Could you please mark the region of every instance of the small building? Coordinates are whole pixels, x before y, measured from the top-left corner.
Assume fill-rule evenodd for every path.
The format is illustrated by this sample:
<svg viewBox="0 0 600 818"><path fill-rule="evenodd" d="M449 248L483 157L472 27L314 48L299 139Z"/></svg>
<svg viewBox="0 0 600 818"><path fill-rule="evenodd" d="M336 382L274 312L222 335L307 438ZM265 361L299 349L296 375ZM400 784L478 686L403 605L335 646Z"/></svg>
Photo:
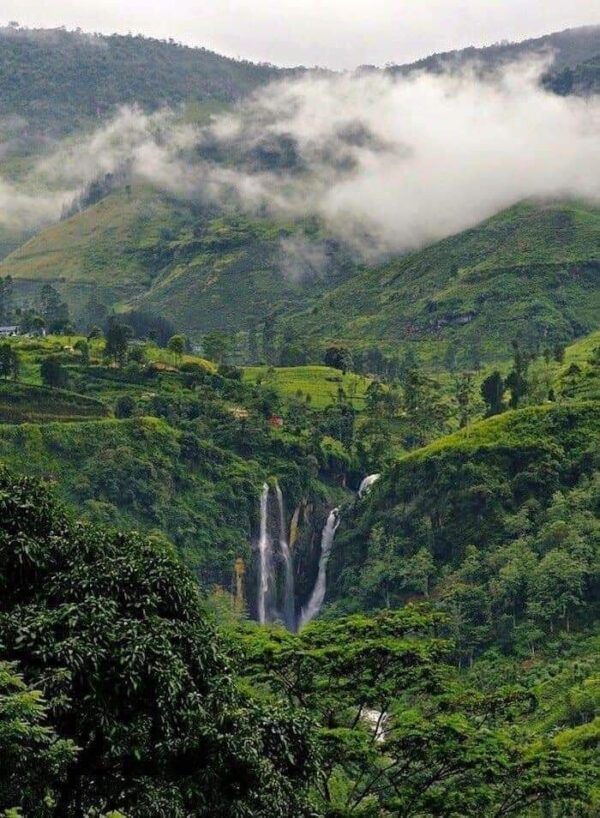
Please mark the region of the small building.
<svg viewBox="0 0 600 818"><path fill-rule="evenodd" d="M277 415L274 415L269 418L269 422L272 427L275 428L282 428L284 424L283 418L282 417Z"/></svg>
<svg viewBox="0 0 600 818"><path fill-rule="evenodd" d="M0 337L14 337L20 334L19 330L19 326L15 325L9 325L5 326L0 326Z"/></svg>

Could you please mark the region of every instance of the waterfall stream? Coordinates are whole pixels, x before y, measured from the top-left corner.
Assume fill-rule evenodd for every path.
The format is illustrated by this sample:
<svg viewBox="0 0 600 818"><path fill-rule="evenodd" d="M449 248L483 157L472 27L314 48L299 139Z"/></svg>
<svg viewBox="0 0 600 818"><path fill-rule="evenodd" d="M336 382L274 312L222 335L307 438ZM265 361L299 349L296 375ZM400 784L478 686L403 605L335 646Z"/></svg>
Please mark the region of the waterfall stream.
<svg viewBox="0 0 600 818"><path fill-rule="evenodd" d="M378 472L377 474L367 475L362 481L359 488L358 493L358 497L361 498L367 493L375 482L380 478L380 474Z"/></svg>
<svg viewBox="0 0 600 818"><path fill-rule="evenodd" d="M269 589L272 571L272 547L268 532L268 504L269 486L265 483L262 490L260 501L260 531L258 549L259 547L259 561L258 596L257 606L258 612L258 619L261 624L266 624Z"/></svg>
<svg viewBox="0 0 600 818"><path fill-rule="evenodd" d="M322 533L321 544L321 551L316 582L312 593L307 605L303 608L300 619L300 628L308 623L319 613L325 597L327 576L327 567L335 535L340 521L338 508L331 510Z"/></svg>
<svg viewBox="0 0 600 818"><path fill-rule="evenodd" d="M289 545L287 538L285 510L283 495L279 484L276 484L276 492L278 500L279 512L279 542L285 570L283 609L283 618L285 626L290 630L296 630L294 576L293 563Z"/></svg>

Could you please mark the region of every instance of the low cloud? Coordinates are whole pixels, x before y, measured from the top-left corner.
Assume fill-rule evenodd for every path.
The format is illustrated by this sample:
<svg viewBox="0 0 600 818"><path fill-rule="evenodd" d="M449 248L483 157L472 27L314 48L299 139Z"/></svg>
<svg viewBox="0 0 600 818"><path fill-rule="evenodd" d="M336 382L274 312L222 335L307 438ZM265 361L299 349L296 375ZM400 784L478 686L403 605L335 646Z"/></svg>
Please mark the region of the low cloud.
<svg viewBox="0 0 600 818"><path fill-rule="evenodd" d="M574 196L600 200L600 98L559 97L541 88L539 79L547 65L536 61L512 65L484 80L474 67L458 76L420 74L396 79L382 72L336 75L308 74L296 80L272 84L205 129L182 124L177 115L165 111L150 116L134 109L124 109L106 126L85 139L65 143L39 161L19 183L0 179L0 223L34 227L59 216L61 208L93 180L126 165L131 177L181 197L207 199L252 213L293 220L317 215L330 233L366 260L414 249L462 230L523 199ZM326 255L321 244L287 239L282 245L283 273L294 279L323 271Z"/></svg>
<svg viewBox="0 0 600 818"><path fill-rule="evenodd" d="M475 68L458 76L419 75L396 80L381 74L309 77L268 87L236 114L226 117L216 124L211 135L240 157L235 177L229 170L223 188L235 188L243 206L291 216L318 214L333 233L356 247L367 258L383 253L407 251L465 229L525 198L579 197L600 198L600 100L556 96L544 90L538 81L546 66L538 61L512 65L492 77L482 79Z"/></svg>
<svg viewBox="0 0 600 818"><path fill-rule="evenodd" d="M34 160L30 169L16 179L0 175L0 225L10 229L33 230L59 219L63 210L76 200L91 183L125 168L130 178L148 182L163 190L185 195L192 194L196 183L190 174L187 155L197 142L198 134L192 127L181 124L172 111L162 111L150 116L134 108L123 108L111 121L93 133L79 138L70 138L48 150L43 156ZM15 139L0 141L0 159L4 148L10 145L11 153L15 153Z"/></svg>

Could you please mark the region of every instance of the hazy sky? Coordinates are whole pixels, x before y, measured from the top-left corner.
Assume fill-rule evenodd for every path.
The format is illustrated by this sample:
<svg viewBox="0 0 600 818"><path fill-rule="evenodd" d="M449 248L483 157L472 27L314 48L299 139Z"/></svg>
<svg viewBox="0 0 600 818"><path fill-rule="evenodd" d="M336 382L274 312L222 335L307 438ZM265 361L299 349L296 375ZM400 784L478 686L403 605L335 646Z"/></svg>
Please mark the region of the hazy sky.
<svg viewBox="0 0 600 818"><path fill-rule="evenodd" d="M17 21L22 25L48 27L65 25L69 28L80 27L87 31L137 33L164 38L170 37L194 45L202 45L227 55L288 65L301 64L345 68L367 63L406 62L436 51L491 43L504 39L518 40L578 25L600 23L600 0L250 0L66 0L2 0L0 22Z"/></svg>

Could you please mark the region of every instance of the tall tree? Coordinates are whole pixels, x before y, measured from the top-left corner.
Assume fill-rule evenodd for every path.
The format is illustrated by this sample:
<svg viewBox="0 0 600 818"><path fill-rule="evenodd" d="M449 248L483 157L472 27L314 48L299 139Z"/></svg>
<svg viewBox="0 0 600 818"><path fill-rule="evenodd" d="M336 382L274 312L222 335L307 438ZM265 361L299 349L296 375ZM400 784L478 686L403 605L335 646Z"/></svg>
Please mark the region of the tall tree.
<svg viewBox="0 0 600 818"><path fill-rule="evenodd" d="M44 320L49 332L61 333L70 325L70 318L68 305L62 300L60 295L54 287L49 284L45 284L42 288L39 301L39 311Z"/></svg>
<svg viewBox="0 0 600 818"><path fill-rule="evenodd" d="M67 371L58 358L54 356L45 357L40 366L40 373L43 384L54 388L67 388L69 381Z"/></svg>
<svg viewBox="0 0 600 818"><path fill-rule="evenodd" d="M275 364L277 360L277 336L278 332L276 315L272 314L265 318L263 329L263 353L267 363Z"/></svg>
<svg viewBox="0 0 600 818"><path fill-rule="evenodd" d="M214 331L205 335L202 340L203 354L210 360L222 365L226 360L232 346L231 339L226 333L219 331Z"/></svg>
<svg viewBox="0 0 600 818"><path fill-rule="evenodd" d="M18 380L20 369L20 358L18 353L10 343L5 343L0 346L0 377L6 379L11 378L14 380Z"/></svg>
<svg viewBox="0 0 600 818"><path fill-rule="evenodd" d="M499 371L495 370L481 383L481 394L486 406L486 416L490 417L501 413L505 409L504 401L505 383Z"/></svg>
<svg viewBox="0 0 600 818"><path fill-rule="evenodd" d="M529 389L527 377L528 370L531 357L524 351L516 340L512 342L513 352L513 367L506 379L505 385L509 389L511 394L509 403L511 408L516 409L527 394Z"/></svg>
<svg viewBox="0 0 600 818"><path fill-rule="evenodd" d="M105 354L112 359L118 366L122 367L126 363L129 341L133 335L132 329L127 325L120 323L114 317L110 322L105 337Z"/></svg>
<svg viewBox="0 0 600 818"><path fill-rule="evenodd" d="M455 399L457 404L458 412L459 427L463 428L468 425L475 414L474 399L474 383L473 374L469 372L464 372L457 377L455 383Z"/></svg>
<svg viewBox="0 0 600 818"><path fill-rule="evenodd" d="M220 638L207 618L199 587L169 547L128 534L74 524L42 486L26 479L13 480L0 470L2 509L0 520L0 640L3 662L18 662L25 684L41 692L47 704L47 735L38 731L39 753L30 752L28 745L33 739L28 721L39 719L35 711L18 725L23 750L19 763L38 760L40 776L47 768L46 754L58 740L56 766L46 782L53 800L39 801L26 811L29 818L76 818L118 810L127 815L149 818L198 818L254 816L264 818L306 815L305 791L312 772L312 743L305 715L265 706L241 693L234 681ZM40 784L25 777L12 785L20 801L6 806L29 804L25 796ZM0 783L12 772L4 765L11 758L1 755ZM7 735L0 729L1 749ZM0 700L0 728L4 721Z"/></svg>
<svg viewBox="0 0 600 818"><path fill-rule="evenodd" d="M3 278L0 277L0 323L8 323L12 320L13 314L13 285L12 278L10 275Z"/></svg>

